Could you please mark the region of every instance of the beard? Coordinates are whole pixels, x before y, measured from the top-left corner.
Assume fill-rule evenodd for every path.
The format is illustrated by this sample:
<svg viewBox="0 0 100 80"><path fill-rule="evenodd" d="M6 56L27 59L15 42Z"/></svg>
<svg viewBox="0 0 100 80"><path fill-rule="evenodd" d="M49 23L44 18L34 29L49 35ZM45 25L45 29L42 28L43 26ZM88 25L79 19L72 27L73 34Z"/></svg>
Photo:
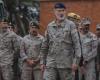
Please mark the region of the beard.
<svg viewBox="0 0 100 80"><path fill-rule="evenodd" d="M89 31L88 30L84 30L84 33L88 33Z"/></svg>
<svg viewBox="0 0 100 80"><path fill-rule="evenodd" d="M84 33L88 33L89 31L89 27L88 27L84 29L83 30Z"/></svg>
<svg viewBox="0 0 100 80"><path fill-rule="evenodd" d="M37 31L33 31L32 34L33 36L37 36L38 34L38 32Z"/></svg>
<svg viewBox="0 0 100 80"><path fill-rule="evenodd" d="M58 15L56 15L56 18L61 21L65 19L65 16L62 14Z"/></svg>

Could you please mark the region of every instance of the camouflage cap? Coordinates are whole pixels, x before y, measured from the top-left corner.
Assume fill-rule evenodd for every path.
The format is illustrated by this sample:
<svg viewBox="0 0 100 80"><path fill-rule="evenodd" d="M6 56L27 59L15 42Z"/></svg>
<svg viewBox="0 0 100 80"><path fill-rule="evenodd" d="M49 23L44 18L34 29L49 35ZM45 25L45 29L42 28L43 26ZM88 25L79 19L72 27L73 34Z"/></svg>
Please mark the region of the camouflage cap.
<svg viewBox="0 0 100 80"><path fill-rule="evenodd" d="M77 20L80 20L81 19L80 15L77 15Z"/></svg>
<svg viewBox="0 0 100 80"><path fill-rule="evenodd" d="M69 12L67 16L70 17L74 18L76 14L71 12L70 14Z"/></svg>
<svg viewBox="0 0 100 80"><path fill-rule="evenodd" d="M80 15L79 15L75 13L71 12L67 14L67 17L74 18L72 19L80 20Z"/></svg>
<svg viewBox="0 0 100 80"><path fill-rule="evenodd" d="M91 23L91 22L90 18L86 18L88 17L84 18L81 20L81 25L90 25Z"/></svg>
<svg viewBox="0 0 100 80"><path fill-rule="evenodd" d="M96 27L96 29L100 29L100 24L97 24Z"/></svg>

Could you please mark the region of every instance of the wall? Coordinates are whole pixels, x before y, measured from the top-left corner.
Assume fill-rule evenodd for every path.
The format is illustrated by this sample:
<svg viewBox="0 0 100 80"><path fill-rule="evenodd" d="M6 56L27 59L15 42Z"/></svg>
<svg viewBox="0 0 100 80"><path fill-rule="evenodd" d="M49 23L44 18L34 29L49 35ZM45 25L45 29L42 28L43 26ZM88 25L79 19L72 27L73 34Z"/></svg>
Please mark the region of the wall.
<svg viewBox="0 0 100 80"><path fill-rule="evenodd" d="M99 18L100 14L100 1L98 0L64 0L62 1L67 7L67 12L74 12L78 14L82 17L86 17L84 16L88 17L87 16L91 18L92 19L91 30L91 31L95 32L95 27L97 23L100 23L100 16ZM44 32L48 23L53 20L54 16L53 13L53 9L52 9L55 3L59 1L55 1L51 0L52 1L48 0L49 1L45 0L42 0L44 1L40 1L40 20L41 30L40 28L41 33L45 33Z"/></svg>

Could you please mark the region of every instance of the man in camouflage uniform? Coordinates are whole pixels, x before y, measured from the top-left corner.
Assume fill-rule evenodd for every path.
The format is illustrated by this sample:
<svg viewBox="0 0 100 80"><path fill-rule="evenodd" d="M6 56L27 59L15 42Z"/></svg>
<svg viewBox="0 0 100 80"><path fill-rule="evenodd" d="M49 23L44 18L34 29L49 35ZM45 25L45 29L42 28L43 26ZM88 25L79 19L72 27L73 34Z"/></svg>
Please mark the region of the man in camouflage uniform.
<svg viewBox="0 0 100 80"><path fill-rule="evenodd" d="M97 77L96 75L97 79L98 80L100 80L100 24L97 24L96 28L96 32L98 39L98 47L97 51L96 64L96 73Z"/></svg>
<svg viewBox="0 0 100 80"><path fill-rule="evenodd" d="M40 56L41 70L43 71L45 68L44 75L44 80L56 80L56 79L59 75L60 79L61 80L72 80L72 71L76 70L77 66L78 63L81 55L79 40L79 39L75 25L73 22L66 19L66 8L64 4L62 3L56 3L54 7L54 11L56 19L49 24L48 25L44 40L41 48ZM75 50L75 56L74 53L74 48Z"/></svg>
<svg viewBox="0 0 100 80"><path fill-rule="evenodd" d="M22 80L33 80L33 78L34 76L34 80L41 80L42 76L40 68L39 60L40 62L39 57L39 56L42 40L43 40L43 36L41 36L38 32L38 27L39 27L37 23L33 22L30 22L29 27L29 34L24 37L21 45L21 49L20 54L23 61L22 74Z"/></svg>
<svg viewBox="0 0 100 80"><path fill-rule="evenodd" d="M82 18L78 14L71 12L67 14L67 18L75 23L75 24L77 26L77 32L79 37L79 40L81 45L81 41L80 41L80 34L79 34L79 29L78 28L79 28L79 25L81 20L80 19ZM79 72L78 72L78 69L75 71L75 80L79 80ZM82 49L82 48L81 49ZM82 51L82 50L81 50ZM81 53L82 53L82 52Z"/></svg>
<svg viewBox="0 0 100 80"><path fill-rule="evenodd" d="M9 23L8 29L13 32L14 32L15 36L16 35L19 45L18 51L14 54L14 62L13 66L14 74L14 80L20 80L22 68L22 61L20 57L20 46L22 39L22 37L18 35L17 34L18 30L17 32L17 26L11 23Z"/></svg>
<svg viewBox="0 0 100 80"><path fill-rule="evenodd" d="M2 21L0 25L0 66L2 74L3 80L12 80L13 78L13 71L12 66L13 64L14 54L18 49L18 43L16 35L12 32L8 31L8 24L9 23L5 22Z"/></svg>
<svg viewBox="0 0 100 80"><path fill-rule="evenodd" d="M85 79L86 80L96 80L95 71L95 58L97 54L97 39L96 35L89 31L89 28L91 23L89 18L83 18L81 22L81 26L79 27L83 30L80 32L80 36L82 47L82 55L83 59L82 64L80 67L80 75L79 73L80 77L80 80L81 80L83 74Z"/></svg>

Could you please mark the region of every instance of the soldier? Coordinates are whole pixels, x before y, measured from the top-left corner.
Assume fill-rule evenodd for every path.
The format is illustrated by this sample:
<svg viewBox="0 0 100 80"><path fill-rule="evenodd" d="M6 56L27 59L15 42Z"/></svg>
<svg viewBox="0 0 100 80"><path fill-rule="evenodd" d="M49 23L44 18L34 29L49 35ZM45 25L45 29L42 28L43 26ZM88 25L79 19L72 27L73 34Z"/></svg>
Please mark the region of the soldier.
<svg viewBox="0 0 100 80"><path fill-rule="evenodd" d="M18 49L18 43L16 35L12 32L8 31L8 23L7 22L3 22L2 20L0 27L0 66L2 74L3 80L12 80L13 78L13 71L12 66L13 64L14 54Z"/></svg>
<svg viewBox="0 0 100 80"><path fill-rule="evenodd" d="M72 13L72 12L71 13L68 13L67 18L72 21L74 22L77 28L77 32L79 37L79 40L81 45L81 41L80 41L80 34L79 34L79 30L78 27L79 27L80 21L81 20L81 17L77 14L76 13ZM79 80L78 70L75 71L75 80ZM81 48L82 49L82 48ZM82 51L82 50L81 51ZM82 52L81 52L82 53Z"/></svg>
<svg viewBox="0 0 100 80"><path fill-rule="evenodd" d="M82 29L80 33L80 37L82 46L82 54L83 60L82 61L82 65L80 65L80 75L79 73L80 77L80 80L81 80L83 74L85 79L86 80L96 80L95 71L95 58L97 54L97 39L96 35L89 31L90 25L91 23L89 18L83 18L81 22L81 24L80 28Z"/></svg>
<svg viewBox="0 0 100 80"><path fill-rule="evenodd" d="M17 26L13 24L10 23L8 27L9 30L14 32L17 38L19 45L18 51L15 53L14 58L13 70L14 72L14 80L20 80L22 68L22 61L20 57L20 46L22 39L22 37L18 35L17 34L18 30L17 32Z"/></svg>
<svg viewBox="0 0 100 80"><path fill-rule="evenodd" d="M29 27L29 34L24 37L23 41L22 41L20 54L23 61L22 74L22 80L33 80L33 76L34 78L34 80L41 80L42 76L41 77L42 74L41 73L39 61L41 60L39 60L39 56L42 40L43 40L43 36L41 36L38 32L39 27L37 23L34 22L30 22Z"/></svg>
<svg viewBox="0 0 100 80"><path fill-rule="evenodd" d="M96 28L96 32L98 40L98 44L97 55L96 62L96 66L97 74L96 72L97 76L96 75L97 79L98 80L100 80L100 24L97 24Z"/></svg>
<svg viewBox="0 0 100 80"><path fill-rule="evenodd" d="M44 80L56 80L56 79L59 75L60 79L61 80L72 80L72 71L76 70L77 69L77 65L79 62L81 54L80 48L79 39L75 25L71 20L70 22L67 18L66 20L66 8L64 4L62 3L56 3L54 7L54 12L56 19L50 23L49 23L45 34L45 38L42 45L40 54L40 58L41 70L44 71ZM75 56L74 53L74 48L75 50ZM45 72L44 70L45 68Z"/></svg>

